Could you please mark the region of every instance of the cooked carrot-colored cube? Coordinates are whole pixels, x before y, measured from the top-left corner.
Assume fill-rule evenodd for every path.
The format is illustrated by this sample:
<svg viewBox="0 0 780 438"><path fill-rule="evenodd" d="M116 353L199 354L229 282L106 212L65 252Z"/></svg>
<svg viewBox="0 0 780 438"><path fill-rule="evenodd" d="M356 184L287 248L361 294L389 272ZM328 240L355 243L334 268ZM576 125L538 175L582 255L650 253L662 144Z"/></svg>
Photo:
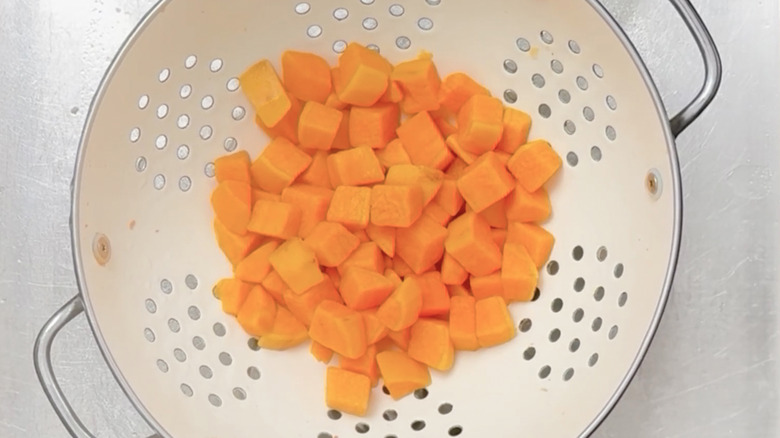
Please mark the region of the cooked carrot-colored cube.
<svg viewBox="0 0 780 438"><path fill-rule="evenodd" d="M323 104L332 91L331 69L326 60L319 56L312 53L293 51L284 51L281 58L283 83L287 90L299 99L306 101L315 101Z"/></svg>
<svg viewBox="0 0 780 438"><path fill-rule="evenodd" d="M220 183L227 180L240 181L251 185L250 160L249 155L246 151L242 150L228 155L222 156L218 158L214 161L215 169L215 174L216 180Z"/></svg>
<svg viewBox="0 0 780 438"><path fill-rule="evenodd" d="M271 193L280 194L283 189L291 184L299 176L304 172L311 163L312 158L289 141L281 136L272 140L252 165L251 170L254 183L261 189Z"/></svg>
<svg viewBox="0 0 780 438"><path fill-rule="evenodd" d="M281 198L283 202L288 204L298 206L301 212L300 226L297 234L299 237L306 238L317 224L325 220L330 201L333 195L333 191L326 188L301 184L298 184L285 188L282 192Z"/></svg>
<svg viewBox="0 0 780 438"><path fill-rule="evenodd" d="M318 261L313 250L306 246L301 239L296 237L288 240L277 248L269 257L271 264L275 270L289 287L295 292L300 294L323 281L324 277L320 270Z"/></svg>
<svg viewBox="0 0 780 438"><path fill-rule="evenodd" d="M530 301L533 297L538 281L538 277L539 273L536 265L524 246L520 244L508 243L504 247L502 268L500 276L503 284L504 297L507 302L520 301Z"/></svg>
<svg viewBox="0 0 780 438"><path fill-rule="evenodd" d="M445 212L451 216L455 216L459 214L465 202L457 187L457 183L456 179L445 178L442 182L442 185L433 201L443 208Z"/></svg>
<svg viewBox="0 0 780 438"><path fill-rule="evenodd" d="M370 345L374 344L385 338L387 335L388 329L380 320L377 315L377 309L370 309L361 312L363 316L366 330L367 342Z"/></svg>
<svg viewBox="0 0 780 438"><path fill-rule="evenodd" d="M266 192L260 189L252 188L252 205L254 206L255 203L260 200L265 200L270 201L281 202L282 200L280 194L275 194Z"/></svg>
<svg viewBox="0 0 780 438"><path fill-rule="evenodd" d="M442 316L448 313L450 306L450 299L448 290L446 286L442 281L440 272L435 271L431 271L418 276L422 290L422 306L420 312L420 317L425 317Z"/></svg>
<svg viewBox="0 0 780 438"><path fill-rule="evenodd" d="M256 341L259 347L272 350L285 350L293 347L305 342L308 338L306 327L297 319L293 316L291 312L282 306L278 306L277 313L272 330L261 337Z"/></svg>
<svg viewBox="0 0 780 438"><path fill-rule="evenodd" d="M555 240L553 235L540 226L533 224L514 222L509 225L507 239L507 243L516 243L521 244L527 249L528 253L538 268L541 268L548 260L552 250Z"/></svg>
<svg viewBox="0 0 780 438"><path fill-rule="evenodd" d="M373 224L369 224L366 229L366 232L371 240L374 241L384 254L390 257L394 257L396 244L396 229L392 227L378 226Z"/></svg>
<svg viewBox="0 0 780 438"><path fill-rule="evenodd" d="M432 56L423 56L418 59L407 61L396 65L391 75L391 81L399 84L403 93L404 99L412 99L419 106L420 110L430 111L438 109L440 105L438 97L441 81L440 77L431 57Z"/></svg>
<svg viewBox="0 0 780 438"><path fill-rule="evenodd" d="M447 213L440 205L434 202L427 205L422 213L427 216L434 221L439 224L446 227L451 220L452 220L452 216Z"/></svg>
<svg viewBox="0 0 780 438"><path fill-rule="evenodd" d="M318 361L327 365L331 360L333 356L333 351L313 340L310 347L310 352L313 357Z"/></svg>
<svg viewBox="0 0 780 438"><path fill-rule="evenodd" d="M458 72L449 75L443 79L439 93L439 99L441 106L456 114L466 102L473 96L477 94L488 96L490 95L489 91L480 85L470 77L463 73Z"/></svg>
<svg viewBox="0 0 780 438"><path fill-rule="evenodd" d="M349 110L341 110L343 115L340 125L335 138L332 145L332 149L337 150L343 150L348 149L352 147L349 136L350 112Z"/></svg>
<svg viewBox="0 0 780 438"><path fill-rule="evenodd" d="M302 211L299 206L283 202L260 200L256 202L252 212L252 217L247 227L251 231L261 235L284 239L297 235L301 224Z"/></svg>
<svg viewBox="0 0 780 438"><path fill-rule="evenodd" d="M528 143L518 148L507 163L507 167L512 174L516 177L518 182L529 192L534 192L543 186L558 170L561 167L562 161L560 157L547 142L540 140L536 140Z"/></svg>
<svg viewBox="0 0 780 438"><path fill-rule="evenodd" d="M385 104L367 108L361 107L352 107L350 111L349 124L349 137L351 145L360 146L367 146L373 149L383 149L395 136L395 132L399 125L399 117L400 115L398 106L394 104Z"/></svg>
<svg viewBox="0 0 780 438"><path fill-rule="evenodd" d="M366 228L369 222L370 210L371 188L367 187L343 186L339 186L335 188L326 217L328 221L338 222L348 227L358 229Z"/></svg>
<svg viewBox="0 0 780 438"><path fill-rule="evenodd" d="M374 308L382 304L393 291L394 287L391 281L382 274L375 271L359 267L351 267L344 272L339 289L342 297L347 306L356 310L364 310Z"/></svg>
<svg viewBox="0 0 780 438"><path fill-rule="evenodd" d="M327 267L336 267L342 263L357 249L360 244L360 240L342 225L338 223L324 221L316 224L309 235L305 238L304 243L313 250L320 264Z"/></svg>
<svg viewBox="0 0 780 438"><path fill-rule="evenodd" d="M422 187L424 204L428 205L437 194L443 183L444 175L440 170L425 166L406 164L395 165L389 168L385 180L385 184L390 185L403 185L418 186Z"/></svg>
<svg viewBox="0 0 780 438"><path fill-rule="evenodd" d="M366 353L358 359L352 359L344 357L340 357L339 362L339 368L369 377L372 387L378 383L379 376L379 372L376 360L377 346L372 344L367 347Z"/></svg>
<svg viewBox="0 0 780 438"><path fill-rule="evenodd" d="M503 130L503 117L504 107L500 100L493 97L481 95L473 95L460 110L458 114L458 138L460 146L466 151L476 154L481 154L495 149L502 136Z"/></svg>
<svg viewBox="0 0 780 438"><path fill-rule="evenodd" d="M225 228L234 234L243 235L247 234L247 226L250 220L252 209L252 191L250 185L245 182L228 180L221 183L215 188L211 195L210 201L216 217Z"/></svg>
<svg viewBox="0 0 780 438"><path fill-rule="evenodd" d="M402 142L397 138L390 141L385 148L377 152L377 156L383 167L388 168L400 164L411 164L411 159L406 151Z"/></svg>
<svg viewBox="0 0 780 438"><path fill-rule="evenodd" d="M430 116L428 112L422 111L402 123L396 131L405 148L413 164L423 165L442 170L446 168L454 160L454 156L450 151L445 142L440 131Z"/></svg>
<svg viewBox="0 0 780 438"><path fill-rule="evenodd" d="M446 371L452 368L454 360L454 350L449 331L449 325L447 321L431 319L419 319L411 328L411 336L407 352L410 357L420 362L440 371Z"/></svg>
<svg viewBox="0 0 780 438"><path fill-rule="evenodd" d="M384 276L393 283L394 287L396 288L402 284L402 280L400 276L391 268L386 268ZM392 259L386 256L386 266L392 265Z"/></svg>
<svg viewBox="0 0 780 438"><path fill-rule="evenodd" d="M397 400L417 390L430 385L431 381L430 374L427 367L411 358L403 351L386 350L377 354L376 360L382 377L384 385L388 390L393 398Z"/></svg>
<svg viewBox="0 0 780 438"><path fill-rule="evenodd" d="M373 187L371 197L371 207L370 220L372 224L380 226L405 227L409 227L421 216L423 209L423 195L422 190L419 186L385 185L381 184Z"/></svg>
<svg viewBox="0 0 780 438"><path fill-rule="evenodd" d="M343 369L334 367L328 367L326 373L326 404L329 408L337 410L351 415L364 416L368 409L371 387L371 381L368 376Z"/></svg>
<svg viewBox="0 0 780 438"><path fill-rule="evenodd" d="M522 185L518 183L513 192L506 198L506 216L509 221L514 222L541 222L547 219L551 214L551 203L547 192L543 187L530 194Z"/></svg>
<svg viewBox="0 0 780 438"><path fill-rule="evenodd" d="M447 288L449 292L451 299L455 297L462 296L472 296L468 288L464 285L448 285ZM452 301L451 304L452 307Z"/></svg>
<svg viewBox="0 0 780 438"><path fill-rule="evenodd" d="M401 103L404 97L403 92L399 84L391 80L385 93L382 97L379 102L386 103L392 103L396 104Z"/></svg>
<svg viewBox="0 0 780 438"><path fill-rule="evenodd" d="M234 278L220 280L214 287L214 294L220 301L224 312L233 316L237 315L252 288L251 284L242 281Z"/></svg>
<svg viewBox="0 0 780 438"><path fill-rule="evenodd" d="M447 169L445 174L447 178L457 180L465 171L468 167L468 163L457 157L453 162Z"/></svg>
<svg viewBox="0 0 780 438"><path fill-rule="evenodd" d="M490 228L486 221L473 212L467 212L451 222L448 228L449 234L445 242L445 247L448 253L465 269L471 274L477 276L485 276L497 271L501 266L501 253L499 248L492 239Z"/></svg>
<svg viewBox="0 0 780 438"><path fill-rule="evenodd" d="M441 274L442 282L447 285L462 285L469 277L468 273L449 253L445 252L442 260L441 269Z"/></svg>
<svg viewBox="0 0 780 438"><path fill-rule="evenodd" d="M368 237L368 235L364 229L358 229L353 231L352 230L352 234L356 236L359 240L362 243L366 243L372 240Z"/></svg>
<svg viewBox="0 0 780 438"><path fill-rule="evenodd" d="M402 283L395 290L378 308L376 315L380 322L390 330L396 332L406 329L416 322L419 316L423 303L423 282L417 277L411 276L404 279Z"/></svg>
<svg viewBox="0 0 780 438"><path fill-rule="evenodd" d="M449 318L449 332L454 348L458 350L466 350L473 351L479 349L480 346L476 334L476 301L474 297L466 295L452 296Z"/></svg>
<svg viewBox="0 0 780 438"><path fill-rule="evenodd" d="M384 258L382 252L374 241L373 242L361 243L355 251L343 262L338 267L338 271L342 277L349 268L354 267L359 267L374 271L380 274L384 272Z"/></svg>
<svg viewBox="0 0 780 438"><path fill-rule="evenodd" d="M414 271L409 266L401 257L396 254L393 259L393 269L400 277L404 278L413 275Z"/></svg>
<svg viewBox="0 0 780 438"><path fill-rule="evenodd" d="M495 242L499 249L501 249L504 247L508 233L507 229L491 229L492 240Z"/></svg>
<svg viewBox="0 0 780 438"><path fill-rule="evenodd" d="M300 146L304 148L323 150L330 150L341 125L343 115L342 111L327 107L320 103L314 101L310 101L305 104L301 113L298 125L298 135Z"/></svg>
<svg viewBox="0 0 780 438"><path fill-rule="evenodd" d="M334 90L328 97L325 102L325 105L331 108L342 110L348 109L349 105L341 101L338 97L337 93ZM331 77L335 79L335 74L332 73ZM336 70L338 68L333 68L332 72Z"/></svg>
<svg viewBox="0 0 780 438"><path fill-rule="evenodd" d="M291 102L272 64L267 60L262 60L252 66L239 76L239 82L242 90L253 106L258 116L266 126L272 127L279 123L291 108Z"/></svg>
<svg viewBox="0 0 780 438"><path fill-rule="evenodd" d="M324 151L316 151L312 157L312 161L308 168L302 173L298 179L301 183L331 189L332 187L327 164L328 152Z"/></svg>
<svg viewBox="0 0 780 438"><path fill-rule="evenodd" d="M333 73L334 86L340 100L348 104L367 107L375 104L385 93L389 84L389 78L392 71L392 65L379 54L357 43L350 43L338 59L338 71Z"/></svg>
<svg viewBox="0 0 780 438"><path fill-rule="evenodd" d="M467 168L457 181L458 189L468 205L477 213L479 213L508 195L515 188L515 180L493 152L487 152Z"/></svg>
<svg viewBox="0 0 780 438"><path fill-rule="evenodd" d="M494 296L476 301L475 310L476 336L481 347L489 347L507 342L515 337L516 333L516 329L503 297L499 296Z"/></svg>
<svg viewBox="0 0 780 438"><path fill-rule="evenodd" d="M526 143L531 126L531 119L529 115L519 110L510 107L504 108L503 123L504 128L502 137L497 147L498 150L511 154L515 152L520 146Z"/></svg>
<svg viewBox="0 0 780 438"><path fill-rule="evenodd" d="M501 272L497 272L481 277L472 276L469 282L472 294L478 300L494 296L499 296L504 297L504 290L501 276Z"/></svg>
<svg viewBox="0 0 780 438"><path fill-rule="evenodd" d="M284 300L283 295L285 291L289 289L288 285L284 281L277 272L272 270L265 278L261 283L261 284L267 292L273 296L276 301L280 304L284 304Z"/></svg>
<svg viewBox="0 0 780 438"><path fill-rule="evenodd" d="M438 127L444 138L447 138L458 132L456 117L445 108L440 108L439 110L430 112L431 117Z"/></svg>
<svg viewBox="0 0 780 438"><path fill-rule="evenodd" d="M480 215L492 228L506 229L508 225L506 209L506 198L503 198L488 207L481 212Z"/></svg>
<svg viewBox="0 0 780 438"><path fill-rule="evenodd" d="M218 245L233 266L236 266L241 260L262 244L262 237L257 234L249 232L244 235L236 234L230 231L217 219L214 219L213 225L216 238Z"/></svg>
<svg viewBox="0 0 780 438"><path fill-rule="evenodd" d="M255 123L272 139L278 137L283 137L293 143L298 143L298 123L303 106L299 99L288 93L288 97L291 102L291 107L278 123L272 127L267 127L259 116L255 115Z"/></svg>
<svg viewBox="0 0 780 438"><path fill-rule="evenodd" d="M327 161L331 182L334 187L341 186L358 186L374 184L383 181L385 177L383 169L373 149L367 146L361 146L338 152L329 156Z"/></svg>
<svg viewBox="0 0 780 438"><path fill-rule="evenodd" d="M271 266L268 257L280 244L276 241L270 241L257 249L250 254L240 262L238 264L235 269L235 277L243 281L253 283L261 283L271 270Z"/></svg>
<svg viewBox="0 0 780 438"><path fill-rule="evenodd" d="M446 138L446 144L455 155L462 160L467 164L471 164L479 158L479 154L472 153L462 148L456 134L452 134Z"/></svg>
<svg viewBox="0 0 780 438"><path fill-rule="evenodd" d="M309 330L309 334L311 338L337 353L345 357L356 359L366 353L367 345L365 326L362 314L339 303L330 300L326 300L321 302L314 312Z"/></svg>
<svg viewBox="0 0 780 438"><path fill-rule="evenodd" d="M284 303L293 315L306 326L310 326L314 312L321 302L327 300L342 303L341 297L331 279L326 277L323 281L309 289L302 294L298 294L287 288L283 294L283 299Z"/></svg>
<svg viewBox="0 0 780 438"><path fill-rule="evenodd" d="M272 331L277 313L277 304L270 294L257 284L252 288L237 315L237 321L248 334L259 337L267 334Z"/></svg>
<svg viewBox="0 0 780 438"><path fill-rule="evenodd" d="M411 326L399 331L393 331L389 330L387 335L390 340L400 349L404 351L408 349L409 342L411 335Z"/></svg>
<svg viewBox="0 0 780 438"><path fill-rule="evenodd" d="M396 242L396 249L397 253L412 269L415 273L420 274L426 271L435 265L442 257L444 250L444 242L447 237L447 229L434 221L428 217L423 215L413 225L408 228L399 228L397 231Z"/></svg>

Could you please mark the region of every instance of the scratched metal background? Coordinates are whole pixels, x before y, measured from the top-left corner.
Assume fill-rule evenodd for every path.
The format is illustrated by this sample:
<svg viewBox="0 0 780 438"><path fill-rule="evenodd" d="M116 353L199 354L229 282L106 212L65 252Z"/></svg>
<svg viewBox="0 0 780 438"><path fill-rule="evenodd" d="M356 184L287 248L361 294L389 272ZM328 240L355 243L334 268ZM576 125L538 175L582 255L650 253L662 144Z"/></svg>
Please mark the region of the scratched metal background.
<svg viewBox="0 0 780 438"><path fill-rule="evenodd" d="M596 437L780 437L778 313L780 292L777 272L780 265L780 180L777 174L780 158L779 6L777 0L694 0L720 47L726 71L722 92L712 108L679 139L685 196L685 224L680 268L672 297L658 335L635 381ZM69 185L78 139L92 94L117 48L154 0L0 0L0 275L0 438L66 436L40 389L31 364L33 339L46 318L76 292L69 247ZM149 429L123 397L104 364L83 317L65 330L52 354L62 385L86 424L101 437L147 437ZM680 107L698 86L702 71L694 43L666 0L610 0L605 2L626 29L647 62L671 111Z"/></svg>

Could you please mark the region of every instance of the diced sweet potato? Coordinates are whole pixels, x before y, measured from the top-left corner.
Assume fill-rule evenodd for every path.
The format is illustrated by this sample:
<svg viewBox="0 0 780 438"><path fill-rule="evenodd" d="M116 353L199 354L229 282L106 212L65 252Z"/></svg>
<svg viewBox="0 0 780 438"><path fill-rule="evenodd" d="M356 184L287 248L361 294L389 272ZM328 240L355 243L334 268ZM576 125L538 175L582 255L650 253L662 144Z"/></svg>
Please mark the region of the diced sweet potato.
<svg viewBox="0 0 780 438"><path fill-rule="evenodd" d="M420 186L423 191L424 204L426 205L432 201L437 194L443 183L444 175L440 170L425 166L405 164L395 165L389 168L385 180L385 184L390 185L405 185Z"/></svg>
<svg viewBox="0 0 780 438"><path fill-rule="evenodd" d="M359 267L379 273L384 273L384 258L382 252L374 241L361 243L355 251L343 262L338 266L338 270L342 277L347 270L352 267Z"/></svg>
<svg viewBox="0 0 780 438"><path fill-rule="evenodd" d="M375 344L386 337L388 332L387 328L380 320L377 315L377 309L370 309L361 312L363 316L366 330L367 343L370 345Z"/></svg>
<svg viewBox="0 0 780 438"><path fill-rule="evenodd" d="M331 366L326 370L326 403L328 407L351 415L364 416L368 409L371 386L370 378L362 374Z"/></svg>
<svg viewBox="0 0 780 438"><path fill-rule="evenodd" d="M429 111L438 109L440 104L438 97L441 81L431 56L421 56L420 58L400 63L396 65L391 75L391 80L399 84L403 93L404 99L408 98L413 100L420 110Z"/></svg>
<svg viewBox="0 0 780 438"><path fill-rule="evenodd" d="M289 287L277 272L272 270L265 278L261 283L261 284L267 292L273 296L276 301L280 304L284 304L284 300L283 295L285 291L289 289Z"/></svg>
<svg viewBox="0 0 780 438"><path fill-rule="evenodd" d="M278 123L272 127L267 127L259 116L255 116L255 123L267 134L269 138L283 137L293 143L298 144L298 123L303 107L301 101L291 94L287 93L291 103L291 107Z"/></svg>
<svg viewBox="0 0 780 438"><path fill-rule="evenodd" d="M502 137L503 129L503 117L504 107L499 99L492 97L478 94L473 96L463 105L458 114L458 140L461 147L466 151L476 154L482 154L495 149Z"/></svg>
<svg viewBox="0 0 780 438"><path fill-rule="evenodd" d="M444 250L444 242L447 237L447 229L432 220L426 216L421 216L413 225L408 228L398 228L396 239L397 239L396 248L397 253L412 269L415 273L420 274L426 271L436 264L442 257Z"/></svg>
<svg viewBox="0 0 780 438"><path fill-rule="evenodd" d="M293 51L288 51L283 52L281 59L283 83L287 90L299 99L306 101L315 101L319 103L324 103L332 91L331 69L326 60L319 56L312 53Z"/></svg>
<svg viewBox="0 0 780 438"><path fill-rule="evenodd" d="M449 331L449 325L447 321L428 319L419 319L411 328L411 336L407 353L409 357L440 371L446 371L452 368L454 360L454 350Z"/></svg>
<svg viewBox="0 0 780 438"><path fill-rule="evenodd" d="M475 306L476 336L481 347L489 347L507 342L515 337L516 333L516 329L503 297L499 296L494 296L477 301Z"/></svg>
<svg viewBox="0 0 780 438"><path fill-rule="evenodd" d="M309 330L309 336L326 347L345 357L356 359L365 354L367 347L365 326L362 314L339 303L329 300L324 300L317 308L314 313Z"/></svg>
<svg viewBox="0 0 780 438"><path fill-rule="evenodd" d="M234 234L243 235L247 234L247 226L249 222L252 210L252 191L250 185L245 182L228 180L219 184L212 193L210 201L216 217L225 228Z"/></svg>
<svg viewBox="0 0 780 438"><path fill-rule="evenodd" d="M485 276L497 271L501 266L501 251L492 238L489 226L485 220L474 213L467 212L451 222L448 228L449 234L445 242L445 247L448 253L465 269L472 275Z"/></svg>
<svg viewBox="0 0 780 438"><path fill-rule="evenodd" d="M215 169L215 174L216 180L220 183L227 180L238 181L251 185L250 160L249 155L246 151L242 150L228 155L222 156L218 158L214 161Z"/></svg>
<svg viewBox="0 0 780 438"><path fill-rule="evenodd" d="M465 202L457 187L457 183L456 179L445 178L434 200L439 205L451 216L457 216L461 211Z"/></svg>
<svg viewBox="0 0 780 438"><path fill-rule="evenodd" d="M332 188L328 171L327 160L329 154L325 151L318 151L313 154L311 163L307 169L302 173L298 179L301 183L328 189Z"/></svg>
<svg viewBox="0 0 780 438"><path fill-rule="evenodd" d="M341 101L348 104L367 107L375 104L385 93L388 87L390 74L393 66L379 54L357 43L350 43L339 58L338 71L333 75L335 89Z"/></svg>
<svg viewBox="0 0 780 438"><path fill-rule="evenodd" d="M257 234L249 232L244 235L235 234L229 230L216 218L213 223L214 230L218 245L233 266L236 266L246 255L250 253L260 246L263 240L262 237Z"/></svg>
<svg viewBox="0 0 780 438"><path fill-rule="evenodd" d="M473 351L479 349L480 345L476 335L476 301L474 297L466 295L452 296L449 318L449 329L450 335L454 348L458 350L466 350Z"/></svg>
<svg viewBox="0 0 780 438"><path fill-rule="evenodd" d="M473 296L478 300L494 296L504 297L503 280L502 282L501 272L496 272L485 276L478 277L472 276L469 282Z"/></svg>
<svg viewBox="0 0 780 438"><path fill-rule="evenodd" d="M439 272L433 271L420 275L419 279L422 291L422 306L420 312L420 317L431 317L448 315L450 307L450 296L445 284L443 283Z"/></svg>
<svg viewBox="0 0 780 438"><path fill-rule="evenodd" d="M423 193L421 187L417 186L391 185L378 184L372 188L370 221L373 225L389 227L409 227L421 216L423 209Z"/></svg>
<svg viewBox="0 0 780 438"><path fill-rule="evenodd" d="M509 225L507 239L507 243L515 243L522 244L527 249L528 253L538 268L541 268L548 260L554 244L554 236L539 225L514 222Z"/></svg>
<svg viewBox="0 0 780 438"><path fill-rule="evenodd" d="M223 312L235 316L237 315L252 288L251 284L242 281L234 278L220 280L214 287L214 294L221 302Z"/></svg>
<svg viewBox="0 0 780 438"><path fill-rule="evenodd" d="M502 269L500 276L503 286L504 297L507 302L520 301L530 301L533 297L538 281L538 272L537 267L533 260L524 246L520 244L509 243L504 246Z"/></svg>
<svg viewBox="0 0 780 438"><path fill-rule="evenodd" d="M458 72L448 75L443 81L439 93L439 99L441 106L456 114L466 102L473 96L477 94L488 96L490 95L489 91L480 85L467 75L463 73Z"/></svg>
<svg viewBox="0 0 780 438"><path fill-rule="evenodd" d="M285 350L293 347L305 342L308 338L306 327L299 321L284 307L278 306L276 316L272 330L258 339L257 344L262 348L273 350Z"/></svg>
<svg viewBox="0 0 780 438"><path fill-rule="evenodd" d="M562 166L562 161L560 157L547 142L539 140L528 143L518 148L507 163L507 167L512 174L516 177L518 182L529 192L534 192L543 186L558 170Z"/></svg>
<svg viewBox="0 0 780 438"><path fill-rule="evenodd" d="M333 356L333 351L313 340L310 347L310 352L315 359L327 365L331 360Z"/></svg>
<svg viewBox="0 0 780 438"><path fill-rule="evenodd" d="M452 216L447 213L438 203L432 202L425 207L423 214L442 226L446 227L451 220L452 220Z"/></svg>
<svg viewBox="0 0 780 438"><path fill-rule="evenodd" d="M256 202L252 212L252 217L247 227L250 231L262 235L282 239L286 239L297 235L300 227L302 212L300 206L282 202L260 200Z"/></svg>
<svg viewBox="0 0 780 438"><path fill-rule="evenodd" d="M262 60L249 68L238 78L242 90L254 108L258 116L266 126L273 127L282 120L291 107L291 102L272 64L267 60Z"/></svg>
<svg viewBox="0 0 780 438"><path fill-rule="evenodd" d="M545 189L541 188L530 194L521 184L517 183L514 191L506 198L506 216L509 221L514 222L541 222L547 219L551 214L551 205L549 197Z"/></svg>
<svg viewBox="0 0 780 438"><path fill-rule="evenodd" d="M447 146L437 126L427 112L423 111L401 123L397 130L398 137L402 142L413 164L422 165L442 170L446 168L453 161L454 157Z"/></svg>
<svg viewBox="0 0 780 438"><path fill-rule="evenodd" d="M335 189L326 217L328 221L337 222L341 223L347 227L357 229L362 229L366 228L369 222L370 208L371 188L367 187L343 186L338 186Z"/></svg>
<svg viewBox="0 0 780 438"><path fill-rule="evenodd" d="M343 116L342 111L328 107L320 103L313 101L309 101L304 106L300 116L298 127L298 136L301 147L320 150L330 150L340 128Z"/></svg>
<svg viewBox="0 0 780 438"><path fill-rule="evenodd" d="M401 140L396 138L390 141L385 148L377 152L377 156L383 167L388 168L400 164L411 164L411 160Z"/></svg>
<svg viewBox="0 0 780 438"><path fill-rule="evenodd" d="M385 386L388 390L393 398L397 400L417 390L430 385L431 381L430 374L427 367L411 358L405 352L390 350L377 353L377 363Z"/></svg>
<svg viewBox="0 0 780 438"><path fill-rule="evenodd" d="M385 176L382 167L373 149L367 146L362 146L349 149L333 154L328 157L328 168L331 182L334 187L341 185L354 186L368 185L384 181Z"/></svg>
<svg viewBox="0 0 780 438"><path fill-rule="evenodd" d="M340 357L339 364L340 368L369 377L372 387L378 383L379 375L379 370L376 361L377 347L374 345L369 345L364 355L356 359L352 359L344 357Z"/></svg>
<svg viewBox="0 0 780 438"><path fill-rule="evenodd" d="M487 152L467 168L457 181L457 187L468 205L478 214L490 206L509 195L515 186L515 180L493 152Z"/></svg>
<svg viewBox="0 0 780 438"><path fill-rule="evenodd" d="M261 189L271 193L280 194L283 189L289 185L308 168L312 160L310 156L298 148L288 140L282 137L277 137L271 141L252 165L251 170L254 183Z"/></svg>
<svg viewBox="0 0 780 438"><path fill-rule="evenodd" d="M449 292L451 299L455 297L462 296L472 296L468 288L464 285L448 285L447 288ZM452 307L452 301L451 304Z"/></svg>
<svg viewBox="0 0 780 438"><path fill-rule="evenodd" d="M291 289L298 294L302 293L323 281L324 277L320 270L318 261L313 250L306 246L301 239L296 237L288 240L277 248L269 257L270 262L274 269Z"/></svg>
<svg viewBox="0 0 780 438"><path fill-rule="evenodd" d="M270 241L255 250L245 258L236 266L235 273L236 278L246 282L255 283L261 283L272 269L269 260L270 255L280 244L276 241Z"/></svg>
<svg viewBox="0 0 780 438"><path fill-rule="evenodd" d="M442 260L441 271L442 282L447 285L462 285L469 277L468 273L450 254L445 252Z"/></svg>
<svg viewBox="0 0 780 438"><path fill-rule="evenodd" d="M329 267L336 267L342 263L357 249L360 244L360 240L342 225L338 223L324 221L316 224L309 235L304 240L305 244L313 250L320 264Z"/></svg>
<svg viewBox="0 0 780 438"><path fill-rule="evenodd" d="M284 303L293 315L306 326L310 326L314 312L321 302L327 300L342 303L342 300L331 279L326 277L323 281L301 294L298 294L289 289L285 290L283 297Z"/></svg>
<svg viewBox="0 0 780 438"><path fill-rule="evenodd" d="M380 226L369 224L366 229L366 232L371 240L376 243L383 253L390 257L394 257L396 245L396 229L392 227Z"/></svg>
<svg viewBox="0 0 780 438"><path fill-rule="evenodd" d="M529 115L519 110L510 107L504 108L503 121L503 132L502 137L498 145L497 149L510 154L514 153L520 146L526 143L531 126L531 119Z"/></svg>
<svg viewBox="0 0 780 438"><path fill-rule="evenodd" d="M277 304L270 294L259 285L255 285L250 291L239 311L237 315L237 321L247 333L253 336L260 337L270 333L273 329L277 313Z"/></svg>
<svg viewBox="0 0 780 438"><path fill-rule="evenodd" d="M333 195L333 191L327 188L320 187L303 184L296 184L283 190L281 197L282 201L288 204L298 206L301 212L300 220L300 224L297 235L302 238L306 238L317 224L325 220L328 208Z"/></svg>
<svg viewBox="0 0 780 438"><path fill-rule="evenodd" d="M344 272L339 289L346 305L351 308L357 310L365 310L377 307L384 302L394 289L393 283L381 273L371 270L359 267L351 267Z"/></svg>
<svg viewBox="0 0 780 438"><path fill-rule="evenodd" d="M377 311L376 316L382 324L392 331L397 332L409 327L417 321L423 302L423 285L419 278L411 276L404 279L402 283L395 290L379 307Z"/></svg>
<svg viewBox="0 0 780 438"><path fill-rule="evenodd" d="M471 164L479 158L478 154L470 152L462 148L459 140L457 134L452 134L446 138L446 144L453 153L467 164Z"/></svg>
<svg viewBox="0 0 780 438"><path fill-rule="evenodd" d="M368 108L360 107L354 107L350 109L349 126L349 138L352 145L359 146L367 146L373 149L383 149L391 140L395 138L395 132L399 125L399 118L400 114L398 106L394 104L385 104Z"/></svg>
<svg viewBox="0 0 780 438"><path fill-rule="evenodd" d="M506 207L506 198L503 198L488 207L479 214L493 228L506 229L508 225Z"/></svg>
<svg viewBox="0 0 780 438"><path fill-rule="evenodd" d="M388 336L398 348L404 351L408 350L408 346L411 335L411 326L399 331L388 331Z"/></svg>

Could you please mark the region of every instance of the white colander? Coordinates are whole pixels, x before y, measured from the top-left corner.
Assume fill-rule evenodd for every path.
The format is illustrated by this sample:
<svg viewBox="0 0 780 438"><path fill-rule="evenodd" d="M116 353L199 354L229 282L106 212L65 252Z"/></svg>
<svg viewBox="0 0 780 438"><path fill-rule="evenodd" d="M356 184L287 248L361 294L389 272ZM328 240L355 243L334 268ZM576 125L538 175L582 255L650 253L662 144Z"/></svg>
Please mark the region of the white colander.
<svg viewBox="0 0 780 438"><path fill-rule="evenodd" d="M674 138L708 106L719 85L721 69L714 43L688 0L671 0L701 46L706 68L705 85L692 103L670 122L646 68L620 28L597 0L319 0L307 2L284 0L172 0L159 2L139 25L112 64L96 96L82 137L73 184L72 234L75 265L81 293L52 317L40 334L35 353L37 372L52 403L73 437L91 437L65 399L52 372L49 354L52 340L63 325L85 309L97 341L119 383L145 419L161 436L190 438L297 437L571 437L589 435L613 407L634 374L658 325L671 286L680 238L682 192ZM214 242L209 194L215 185L213 159L239 147L256 156L268 141L254 123L251 108L238 88L237 75L263 57L277 63L284 49L313 51L333 61L351 40L370 45L394 62L415 57L421 49L431 52L442 75L464 70L508 104L530 113L534 120L531 136L548 139L566 163L549 186L554 214L545 225L558 239L541 279L537 301L510 306L521 333L510 343L474 353L459 353L450 373L434 373L432 386L396 402L376 387L366 418L329 411L324 402L324 367L309 356L308 345L284 352L260 350L211 295L212 284L232 271Z"/></svg>

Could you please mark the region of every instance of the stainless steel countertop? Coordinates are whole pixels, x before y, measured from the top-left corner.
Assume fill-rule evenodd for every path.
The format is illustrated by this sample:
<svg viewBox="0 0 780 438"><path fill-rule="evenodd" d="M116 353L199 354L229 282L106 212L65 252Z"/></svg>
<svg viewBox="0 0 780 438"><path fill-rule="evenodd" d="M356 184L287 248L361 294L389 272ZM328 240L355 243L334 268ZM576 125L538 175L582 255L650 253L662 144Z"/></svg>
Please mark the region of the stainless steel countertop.
<svg viewBox="0 0 780 438"><path fill-rule="evenodd" d="M595 437L780 437L780 387L778 330L780 245L780 179L776 173L780 164L780 51L780 8L775 0L694 0L721 50L725 69L722 91L712 107L678 140L684 180L685 208L682 253L673 295L657 336L640 371L620 403ZM116 50L153 0L1 0L0 55L0 150L0 399L0 438L67 436L41 390L32 367L32 346L37 331L51 314L77 292L69 247L69 187L79 136L92 95ZM83 421L100 437L146 437L150 430L127 402L105 365L83 317L59 337L52 356L63 387ZM671 113L688 100L700 85L702 69L694 43L670 5L665 0L610 0L606 2L644 56Z"/></svg>

